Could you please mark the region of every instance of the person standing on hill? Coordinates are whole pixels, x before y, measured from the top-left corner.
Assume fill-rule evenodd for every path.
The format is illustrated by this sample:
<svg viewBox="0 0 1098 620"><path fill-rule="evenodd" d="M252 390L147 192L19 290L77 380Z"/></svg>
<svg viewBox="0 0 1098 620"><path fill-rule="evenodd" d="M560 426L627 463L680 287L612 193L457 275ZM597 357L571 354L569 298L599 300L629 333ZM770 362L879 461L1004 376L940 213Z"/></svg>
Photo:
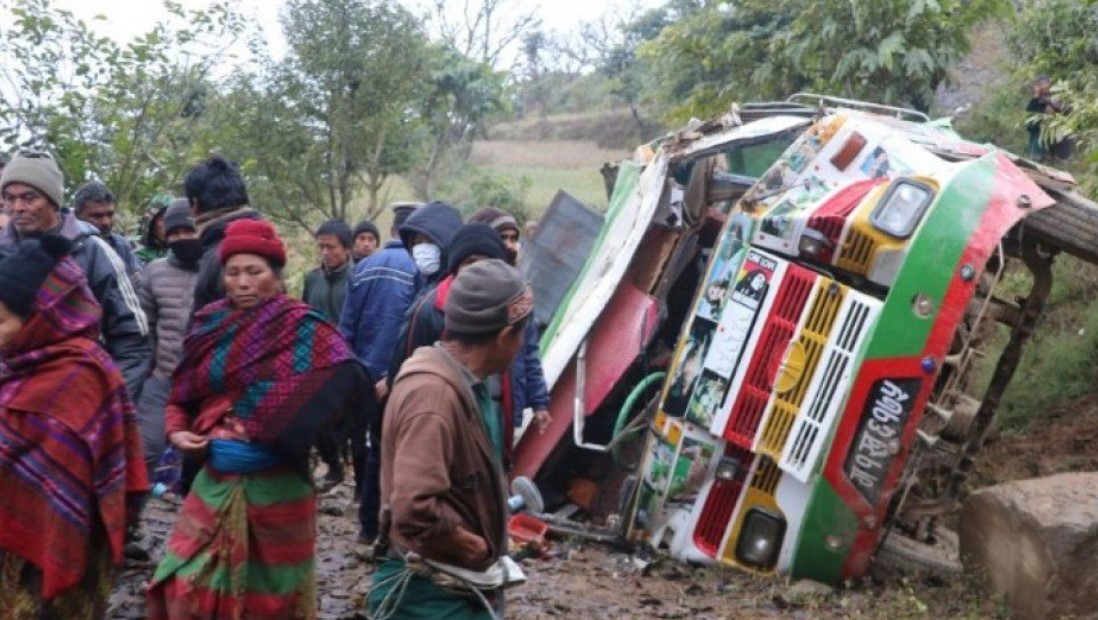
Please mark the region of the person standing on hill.
<svg viewBox="0 0 1098 620"><path fill-rule="evenodd" d="M180 359L183 343L192 314L194 291L202 249L186 200L178 199L166 212L163 218L169 252L167 256L152 261L142 274L139 289L142 307L149 321L150 335L154 350L154 366L150 377L145 383L137 408L149 478L153 480L158 461L165 448L164 427L164 412L171 386L171 377Z"/></svg>
<svg viewBox="0 0 1098 620"><path fill-rule="evenodd" d="M114 232L117 212L117 201L114 195L103 183L93 181L85 184L77 190L73 200L74 213L78 218L96 227L101 238L122 258L130 278L136 281L142 266L128 240L125 236Z"/></svg>
<svg viewBox="0 0 1098 620"><path fill-rule="evenodd" d="M320 312L327 320L339 325L353 264L351 257L352 236L350 227L343 220L333 219L322 224L315 235L316 242L322 265L306 274L303 289L302 300ZM327 472L320 486L321 491L327 490L341 483L344 477L343 464L343 453L348 438L349 428L352 424L359 425L355 415L347 415L319 436L317 446L321 459L327 466Z"/></svg>
<svg viewBox="0 0 1098 620"><path fill-rule="evenodd" d="M70 210L61 207L64 200L63 175L53 158L46 153L23 152L12 159L0 178L0 195L11 216L8 226L0 231L0 252L13 250L19 242L49 234L57 234L72 242L70 255L83 271L93 294L101 308L101 335L108 351L121 371L131 398L136 399L148 374L151 356L148 340L148 327L135 290L122 260L99 235L98 229L76 218Z"/></svg>
<svg viewBox="0 0 1098 620"><path fill-rule="evenodd" d="M194 296L194 309L198 310L210 303L224 298L225 292L222 277L222 269L217 252L229 223L240 220L258 220L264 218L250 206L245 182L237 166L220 155L215 155L201 162L189 171L184 180L184 191L192 212L203 250L203 255L199 263L199 273Z"/></svg>

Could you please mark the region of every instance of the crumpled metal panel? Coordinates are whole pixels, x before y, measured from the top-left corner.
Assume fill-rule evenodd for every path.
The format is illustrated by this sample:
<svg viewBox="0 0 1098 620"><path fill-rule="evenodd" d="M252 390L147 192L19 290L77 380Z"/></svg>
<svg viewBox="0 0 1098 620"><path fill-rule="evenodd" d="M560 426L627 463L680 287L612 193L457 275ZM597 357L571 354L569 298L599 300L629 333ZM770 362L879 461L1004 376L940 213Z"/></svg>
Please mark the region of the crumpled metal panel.
<svg viewBox="0 0 1098 620"><path fill-rule="evenodd" d="M603 402L654 336L658 326L658 302L628 283L622 282L596 322L587 345L585 410L589 416ZM576 376L576 363L574 357L551 392L550 406L551 424L542 434L532 429L524 434L515 449L512 476L535 476L551 453L572 426Z"/></svg>

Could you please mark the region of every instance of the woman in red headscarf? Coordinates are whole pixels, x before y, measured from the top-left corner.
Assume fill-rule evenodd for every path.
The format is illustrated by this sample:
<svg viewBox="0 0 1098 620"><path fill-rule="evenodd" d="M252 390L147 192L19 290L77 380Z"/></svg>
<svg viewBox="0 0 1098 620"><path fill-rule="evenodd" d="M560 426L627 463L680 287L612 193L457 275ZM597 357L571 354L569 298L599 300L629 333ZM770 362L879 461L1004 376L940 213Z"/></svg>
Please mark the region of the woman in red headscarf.
<svg viewBox="0 0 1098 620"><path fill-rule="evenodd" d="M317 606L314 566L316 527L315 494L308 468L308 453L318 431L357 405L367 383L365 372L334 326L308 305L284 295L280 272L286 260L285 248L270 223L256 220L231 222L219 250L227 298L198 310L175 375L166 413L166 434L171 444L192 457L204 458L205 464L195 480L150 587L149 618L289 619L314 618Z"/></svg>
<svg viewBox="0 0 1098 620"><path fill-rule="evenodd" d="M114 566L121 562L127 524L148 487L134 411L121 376L109 355L99 346L100 309L88 288L82 270L68 257L70 242L59 237L47 236L22 242L14 254L0 261L0 538L0 618L100 619L106 614Z"/></svg>

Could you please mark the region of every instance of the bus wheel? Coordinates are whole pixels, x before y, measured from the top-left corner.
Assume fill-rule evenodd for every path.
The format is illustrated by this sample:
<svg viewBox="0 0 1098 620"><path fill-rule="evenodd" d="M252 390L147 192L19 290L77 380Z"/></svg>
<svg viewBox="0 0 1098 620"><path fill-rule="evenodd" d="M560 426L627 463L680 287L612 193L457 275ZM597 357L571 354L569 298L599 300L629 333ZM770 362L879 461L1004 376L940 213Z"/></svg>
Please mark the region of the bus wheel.
<svg viewBox="0 0 1098 620"><path fill-rule="evenodd" d="M943 576L951 576L960 575L963 571L959 555L959 547L956 534L950 530L939 528L936 535L937 539L933 544L917 541L896 531L890 532L882 542L874 558L874 565L879 568L889 569L904 573L919 572L928 572Z"/></svg>

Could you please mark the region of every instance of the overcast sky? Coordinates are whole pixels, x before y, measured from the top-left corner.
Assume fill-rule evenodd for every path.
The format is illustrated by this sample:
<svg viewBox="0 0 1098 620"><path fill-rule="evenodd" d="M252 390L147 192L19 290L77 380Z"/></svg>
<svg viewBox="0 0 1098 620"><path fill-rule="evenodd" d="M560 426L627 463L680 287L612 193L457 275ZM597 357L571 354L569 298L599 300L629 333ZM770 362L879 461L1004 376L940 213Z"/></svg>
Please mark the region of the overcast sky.
<svg viewBox="0 0 1098 620"><path fill-rule="evenodd" d="M160 2L156 0L112 0L108 2L90 2L86 0L55 0L55 5L69 10L92 23L96 29L120 41L125 41L150 29L165 13ZM659 0L506 0L508 11L533 10L538 13L546 30L555 31L569 31L582 21L596 19L612 7L622 7L634 5L655 6ZM238 10L259 24L267 36L271 51L280 56L285 46L281 36L278 19L284 0L232 0ZM207 7L210 0L178 0L187 10ZM405 5L424 7L429 3L425 0L405 0ZM107 20L91 22L95 15L103 15ZM452 6L460 6L464 0L452 0Z"/></svg>

